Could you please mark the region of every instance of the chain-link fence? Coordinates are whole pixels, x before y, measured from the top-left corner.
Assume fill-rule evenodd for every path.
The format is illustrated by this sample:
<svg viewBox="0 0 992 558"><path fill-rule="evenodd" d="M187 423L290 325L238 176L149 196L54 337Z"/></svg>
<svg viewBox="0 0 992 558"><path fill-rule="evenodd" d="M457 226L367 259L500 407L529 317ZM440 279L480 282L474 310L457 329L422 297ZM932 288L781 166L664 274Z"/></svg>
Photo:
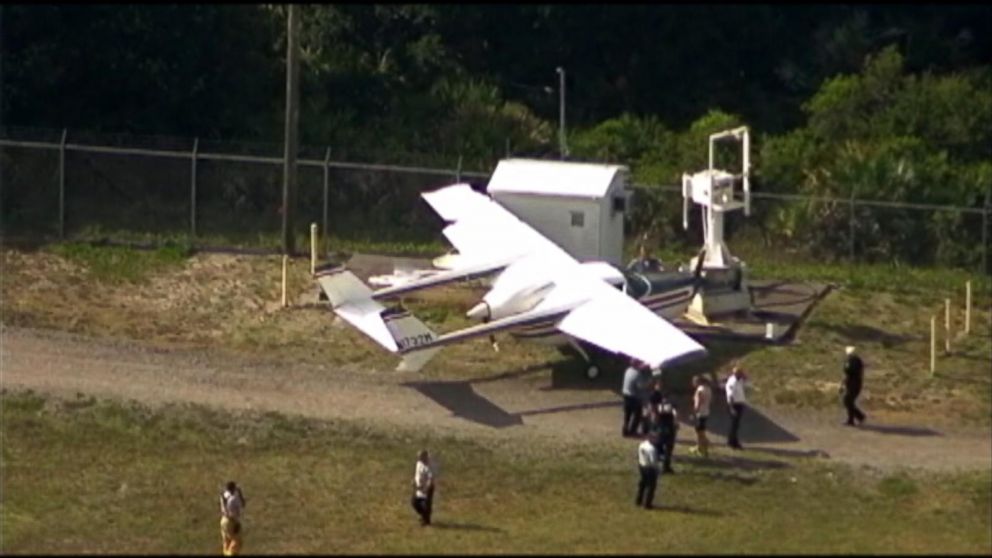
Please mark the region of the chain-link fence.
<svg viewBox="0 0 992 558"><path fill-rule="evenodd" d="M0 130L0 202L2 206L0 228L5 236L31 235L60 238L125 237L129 236L184 237L196 245L256 246L274 249L280 245L283 165L281 144L232 143L179 138L9 128ZM792 256L821 261L890 262L962 268L989 273L989 199L980 207L944 206L754 192L750 218L738 212L728 215L727 234L735 252L747 257L786 258ZM441 239L438 218L417 198L420 192L462 180L486 183L490 171L462 169L460 156L392 154L390 162L349 154L349 161L337 160L331 147L303 146L299 158L296 234L304 237L312 221L329 237L377 242L415 243ZM682 200L679 186L637 186L627 229L629 239L646 233L659 245L698 246L702 239L698 206L691 206L688 232L682 228Z"/></svg>

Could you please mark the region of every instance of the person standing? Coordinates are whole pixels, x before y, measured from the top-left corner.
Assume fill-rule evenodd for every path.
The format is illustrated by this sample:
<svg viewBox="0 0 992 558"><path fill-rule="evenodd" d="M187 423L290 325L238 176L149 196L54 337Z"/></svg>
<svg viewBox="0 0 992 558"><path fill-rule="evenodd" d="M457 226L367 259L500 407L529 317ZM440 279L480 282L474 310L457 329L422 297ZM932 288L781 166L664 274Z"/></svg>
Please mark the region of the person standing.
<svg viewBox="0 0 992 558"><path fill-rule="evenodd" d="M668 474L674 474L671 464L673 456L678 426L677 411L672 401L661 389L660 380L658 384L659 392L659 399L655 406L654 414L656 423L659 457L663 459L663 465L662 472Z"/></svg>
<svg viewBox="0 0 992 558"><path fill-rule="evenodd" d="M728 444L731 448L742 450L743 448L739 440L739 429L742 417L746 404L744 389L745 388L746 376L743 370L739 365L734 365L731 375L727 380L725 384L726 397L731 420L730 429L728 436Z"/></svg>
<svg viewBox="0 0 992 558"><path fill-rule="evenodd" d="M651 390L643 404L642 409L642 435L647 435L658 432L658 407L663 398L662 389L662 384L659 376L655 376L650 382Z"/></svg>
<svg viewBox="0 0 992 558"><path fill-rule="evenodd" d="M697 439L697 443L695 447L691 449L692 453L698 454L704 457L708 457L709 441L706 434L706 430L712 396L711 390L706 380L700 374L693 377L693 384L695 388L693 399L693 416L695 420L694 426Z"/></svg>
<svg viewBox="0 0 992 558"><path fill-rule="evenodd" d="M622 386L622 392L624 408L622 431L622 436L630 436L635 435L641 422L642 406L640 395L641 369L641 363L636 359L632 358L624 374Z"/></svg>
<svg viewBox="0 0 992 558"><path fill-rule="evenodd" d="M415 466L415 473L413 481L414 492L411 503L415 511L421 516L421 526L430 525L431 519L434 489L434 475L431 467L429 454L427 450L421 450L418 456L418 460Z"/></svg>
<svg viewBox="0 0 992 558"><path fill-rule="evenodd" d="M224 556L233 556L238 554L242 546L242 532L241 517L246 501L241 490L234 481L229 481L220 497L221 512L222 516L220 523L222 538L222 551Z"/></svg>
<svg viewBox="0 0 992 558"><path fill-rule="evenodd" d="M866 417L864 413L857 407L856 401L862 389L863 383L863 363L853 346L847 346L845 350L847 356L844 367L843 399L843 403L847 411L848 418L844 424L851 426L863 424Z"/></svg>
<svg viewBox="0 0 992 558"><path fill-rule="evenodd" d="M635 505L639 507L643 505L644 509L652 509L658 478L658 456L656 446L657 441L653 439L653 436L647 436L638 447L637 453L640 477Z"/></svg>

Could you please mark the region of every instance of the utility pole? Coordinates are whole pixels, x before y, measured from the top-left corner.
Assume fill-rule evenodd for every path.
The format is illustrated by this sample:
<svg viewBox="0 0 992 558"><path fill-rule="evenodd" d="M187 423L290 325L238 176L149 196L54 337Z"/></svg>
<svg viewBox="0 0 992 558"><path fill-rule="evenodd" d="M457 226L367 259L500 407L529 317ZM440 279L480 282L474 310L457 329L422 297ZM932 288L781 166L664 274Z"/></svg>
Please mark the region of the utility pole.
<svg viewBox="0 0 992 558"><path fill-rule="evenodd" d="M565 70L560 66L555 69L559 76L559 132L560 158L565 159L569 153L566 145L565 126Z"/></svg>
<svg viewBox="0 0 992 558"><path fill-rule="evenodd" d="M284 152L282 223L283 251L284 255L293 255L295 251L295 239L293 225L293 218L295 213L297 193L297 166L299 103L298 80L299 67L298 58L298 6L291 3L288 7L287 38L287 68Z"/></svg>

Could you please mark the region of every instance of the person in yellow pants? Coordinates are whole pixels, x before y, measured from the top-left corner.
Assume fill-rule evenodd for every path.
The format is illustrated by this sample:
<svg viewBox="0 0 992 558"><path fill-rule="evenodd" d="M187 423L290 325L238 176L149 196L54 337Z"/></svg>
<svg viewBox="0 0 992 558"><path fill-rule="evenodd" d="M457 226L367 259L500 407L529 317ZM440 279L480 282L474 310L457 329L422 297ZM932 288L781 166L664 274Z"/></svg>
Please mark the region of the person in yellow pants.
<svg viewBox="0 0 992 558"><path fill-rule="evenodd" d="M241 515L246 502L241 490L234 481L230 481L221 495L220 500L222 517L220 523L222 539L222 552L224 556L233 556L239 553L242 546Z"/></svg>

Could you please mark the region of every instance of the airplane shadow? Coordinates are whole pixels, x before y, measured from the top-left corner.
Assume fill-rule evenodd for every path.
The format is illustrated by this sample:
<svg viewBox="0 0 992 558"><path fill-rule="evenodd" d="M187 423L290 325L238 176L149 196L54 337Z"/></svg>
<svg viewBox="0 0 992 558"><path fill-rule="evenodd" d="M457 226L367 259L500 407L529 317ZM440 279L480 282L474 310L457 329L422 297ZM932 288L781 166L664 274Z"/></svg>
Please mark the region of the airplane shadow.
<svg viewBox="0 0 992 558"><path fill-rule="evenodd" d="M522 418L518 415L509 413L486 398L475 392L470 382L464 381L445 382L441 381L423 381L419 382L408 382L401 385L410 387L452 412L455 416L494 428L504 428L523 424Z"/></svg>
<svg viewBox="0 0 992 558"><path fill-rule="evenodd" d="M467 523L439 522L435 521L429 526L439 529L450 529L472 531L479 531L500 533L504 533L504 530L496 527Z"/></svg>

